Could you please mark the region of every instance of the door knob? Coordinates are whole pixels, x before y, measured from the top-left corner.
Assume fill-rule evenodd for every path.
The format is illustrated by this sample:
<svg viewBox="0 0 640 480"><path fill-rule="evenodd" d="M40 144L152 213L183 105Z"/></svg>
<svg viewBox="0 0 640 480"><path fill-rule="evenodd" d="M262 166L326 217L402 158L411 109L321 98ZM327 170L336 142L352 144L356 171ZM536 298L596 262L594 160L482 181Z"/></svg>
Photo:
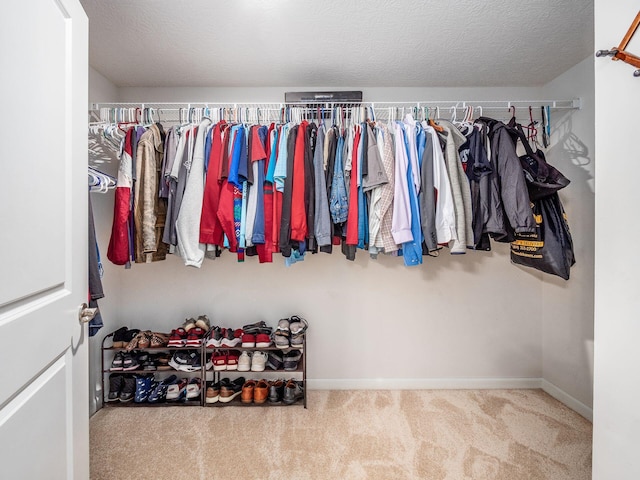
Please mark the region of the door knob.
<svg viewBox="0 0 640 480"><path fill-rule="evenodd" d="M88 323L94 318L98 311L98 308L89 308L87 304L83 302L79 308L78 318L80 323Z"/></svg>

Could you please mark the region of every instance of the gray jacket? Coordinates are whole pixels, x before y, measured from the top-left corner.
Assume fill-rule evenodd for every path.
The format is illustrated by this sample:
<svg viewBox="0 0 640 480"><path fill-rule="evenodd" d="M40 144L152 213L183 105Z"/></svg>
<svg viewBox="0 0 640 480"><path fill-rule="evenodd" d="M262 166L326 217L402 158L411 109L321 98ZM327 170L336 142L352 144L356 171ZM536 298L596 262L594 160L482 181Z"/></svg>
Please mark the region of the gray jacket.
<svg viewBox="0 0 640 480"><path fill-rule="evenodd" d="M535 232L536 226L532 211L524 174L516 149L514 142L503 122L491 120L488 122L491 151L491 162L493 169L490 178L491 183L490 190L489 218L485 227L485 232L490 233L495 240L501 242L510 242L514 240L514 233L530 233Z"/></svg>
<svg viewBox="0 0 640 480"><path fill-rule="evenodd" d="M459 154L459 148L467 140L451 122L444 120L438 120L438 124L443 127L447 133L446 140L445 159L453 196L456 219L456 226L457 240L454 241L451 249L451 253L461 254L466 252L466 248L474 246L472 219L472 214L471 195L469 182L463 169Z"/></svg>

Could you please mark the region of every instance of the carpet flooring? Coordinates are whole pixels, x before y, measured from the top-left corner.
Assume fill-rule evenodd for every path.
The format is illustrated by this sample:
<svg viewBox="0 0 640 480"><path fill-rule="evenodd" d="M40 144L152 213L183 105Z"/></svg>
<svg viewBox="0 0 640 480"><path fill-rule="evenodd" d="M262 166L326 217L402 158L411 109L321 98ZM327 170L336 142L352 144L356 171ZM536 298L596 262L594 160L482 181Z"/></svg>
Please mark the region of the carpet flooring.
<svg viewBox="0 0 640 480"><path fill-rule="evenodd" d="M592 423L540 390L438 390L368 391L309 391L307 411L300 406L264 408L228 407L218 408L176 407L102 408L90 421L91 449L91 476L92 480L145 479L271 479L276 480L336 479L351 480L367 479L500 480L587 480L591 478Z"/></svg>

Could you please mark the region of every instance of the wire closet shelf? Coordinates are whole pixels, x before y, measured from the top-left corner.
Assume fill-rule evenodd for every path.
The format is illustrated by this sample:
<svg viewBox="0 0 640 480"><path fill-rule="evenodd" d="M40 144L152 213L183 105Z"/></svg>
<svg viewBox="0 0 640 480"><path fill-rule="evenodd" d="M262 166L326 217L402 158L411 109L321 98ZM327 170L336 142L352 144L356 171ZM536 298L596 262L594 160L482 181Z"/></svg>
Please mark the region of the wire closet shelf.
<svg viewBox="0 0 640 480"><path fill-rule="evenodd" d="M581 109L581 98L566 100L508 100L456 101L368 102L349 103L341 102L306 102L302 103L268 102L174 102L94 103L90 112L93 123L151 123L157 121L172 123L197 123L204 117L249 123L299 121L303 119L323 119L356 121L401 119L407 114L411 114L418 118L445 118L458 119L483 116L493 116L498 119L509 118L515 114L540 117L541 107L556 111Z"/></svg>

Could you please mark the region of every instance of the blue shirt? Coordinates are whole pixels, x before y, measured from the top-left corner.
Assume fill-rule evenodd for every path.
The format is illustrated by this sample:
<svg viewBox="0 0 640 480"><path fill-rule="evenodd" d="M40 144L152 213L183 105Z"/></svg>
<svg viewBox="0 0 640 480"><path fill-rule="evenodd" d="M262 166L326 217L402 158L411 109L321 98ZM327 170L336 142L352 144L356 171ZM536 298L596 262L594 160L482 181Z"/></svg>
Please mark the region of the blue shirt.
<svg viewBox="0 0 640 480"><path fill-rule="evenodd" d="M422 233L420 223L420 218L418 204L417 194L413 180L413 167L409 160L407 171L407 180L409 191L409 195L411 214L411 228L413 240L402 244L404 264L407 266L413 266L422 264ZM405 147L409 157L409 151L410 145L404 127L402 129Z"/></svg>
<svg viewBox="0 0 640 480"><path fill-rule="evenodd" d="M277 148L279 136L279 129L275 127L273 131L274 133L273 140L271 144L271 150L269 160L268 168L265 179L272 184L274 183L274 175L276 164L276 158Z"/></svg>

